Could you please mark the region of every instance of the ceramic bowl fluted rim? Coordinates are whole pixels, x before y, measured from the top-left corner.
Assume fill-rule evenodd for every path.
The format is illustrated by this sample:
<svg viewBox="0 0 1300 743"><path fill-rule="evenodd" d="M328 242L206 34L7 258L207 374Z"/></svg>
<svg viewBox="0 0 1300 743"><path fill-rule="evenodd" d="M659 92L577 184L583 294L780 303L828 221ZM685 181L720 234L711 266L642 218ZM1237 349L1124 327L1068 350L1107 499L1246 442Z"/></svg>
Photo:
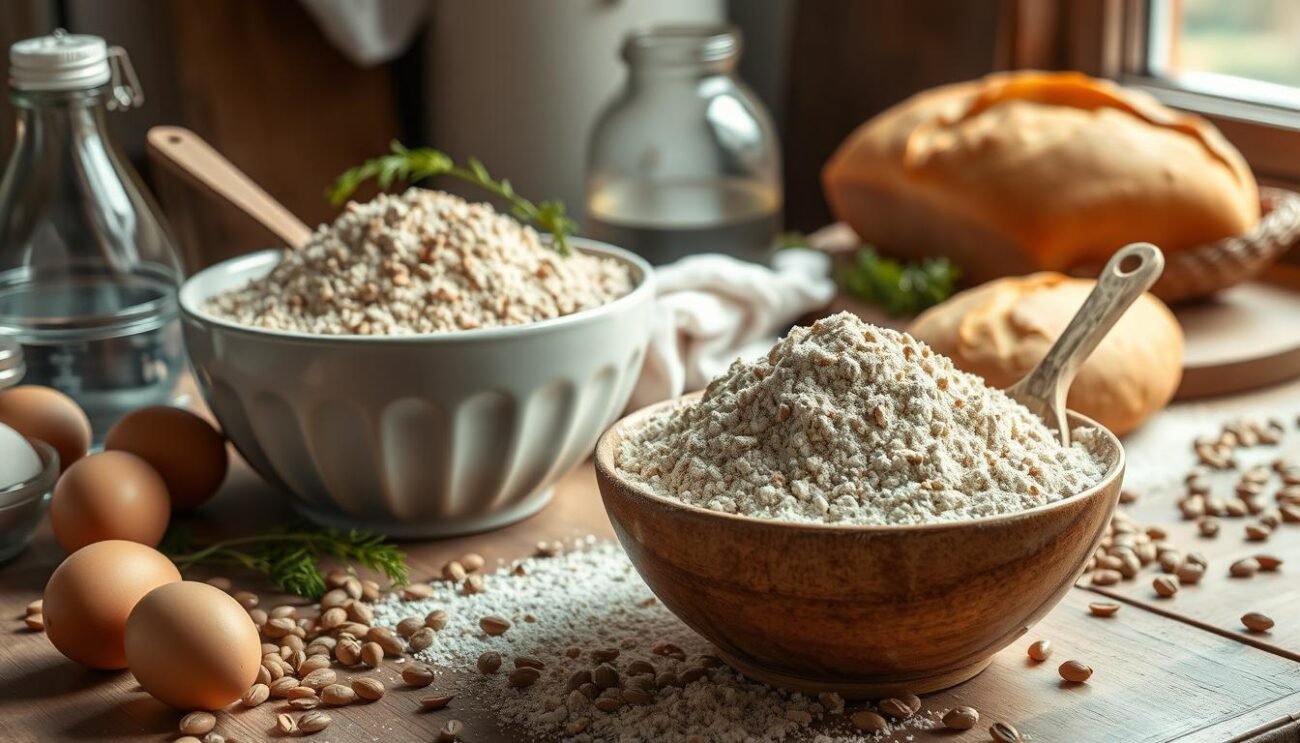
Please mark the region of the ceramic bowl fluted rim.
<svg viewBox="0 0 1300 743"><path fill-rule="evenodd" d="M443 345L508 339L526 334L567 326L594 322L655 292L654 269L643 258L625 249L586 238L569 238L571 248L583 253L614 259L634 269L632 290L604 304L546 320L507 326L417 334L391 335L327 335L253 327L209 314L202 305L217 294L208 286L222 276L233 273L246 274L268 263L281 261L286 251L277 248L261 250L224 260L195 273L184 282L178 295L182 316L202 324L271 341L278 340L328 346Z"/></svg>

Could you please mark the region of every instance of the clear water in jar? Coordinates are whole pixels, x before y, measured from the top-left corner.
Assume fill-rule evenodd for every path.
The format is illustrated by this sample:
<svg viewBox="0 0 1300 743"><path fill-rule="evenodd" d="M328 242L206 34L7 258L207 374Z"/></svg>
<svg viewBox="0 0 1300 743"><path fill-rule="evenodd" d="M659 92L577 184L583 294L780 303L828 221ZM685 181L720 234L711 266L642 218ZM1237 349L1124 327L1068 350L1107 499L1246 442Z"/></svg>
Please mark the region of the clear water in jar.
<svg viewBox="0 0 1300 743"><path fill-rule="evenodd" d="M163 271L151 272L148 267L126 274L106 274L99 269L49 271L28 267L0 273L0 332L12 336L22 344L27 368L23 383L51 386L73 397L89 415L97 443L120 416L140 407L169 402L185 364L174 281Z"/></svg>
<svg viewBox="0 0 1300 743"><path fill-rule="evenodd" d="M715 252L757 262L765 261L775 246L780 226L781 194L771 186L749 179L722 177L708 180L656 181L610 178L594 187L588 199L587 236L635 252L654 264L664 264L692 254Z"/></svg>

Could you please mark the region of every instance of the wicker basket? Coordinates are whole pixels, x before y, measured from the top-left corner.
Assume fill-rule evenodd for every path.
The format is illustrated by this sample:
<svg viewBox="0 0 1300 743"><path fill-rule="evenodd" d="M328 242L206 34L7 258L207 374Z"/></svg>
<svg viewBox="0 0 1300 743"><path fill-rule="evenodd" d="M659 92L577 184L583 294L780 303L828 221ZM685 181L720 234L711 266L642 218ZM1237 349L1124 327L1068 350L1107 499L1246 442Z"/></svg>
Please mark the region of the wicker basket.
<svg viewBox="0 0 1300 743"><path fill-rule="evenodd" d="M1261 219L1254 229L1245 234L1226 238L1194 248L1166 255L1166 269L1151 291L1167 303L1172 304L1206 297L1251 278L1300 241L1300 194L1278 188L1260 187ZM1070 272L1080 276L1096 276L1100 266L1089 265Z"/></svg>

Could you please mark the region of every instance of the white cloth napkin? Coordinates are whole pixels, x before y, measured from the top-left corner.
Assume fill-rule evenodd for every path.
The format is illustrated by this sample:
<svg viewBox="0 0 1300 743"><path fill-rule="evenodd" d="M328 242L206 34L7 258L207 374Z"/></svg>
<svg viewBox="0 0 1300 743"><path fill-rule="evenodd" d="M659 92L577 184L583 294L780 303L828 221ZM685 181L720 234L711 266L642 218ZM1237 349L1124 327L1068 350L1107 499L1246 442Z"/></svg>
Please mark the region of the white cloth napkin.
<svg viewBox="0 0 1300 743"><path fill-rule="evenodd" d="M835 295L828 256L818 251L791 249L776 252L770 268L712 253L692 256L656 269L657 299L655 326L641 374L628 406L633 409L702 388L738 358L754 358L766 352L779 334L802 315L827 305Z"/></svg>

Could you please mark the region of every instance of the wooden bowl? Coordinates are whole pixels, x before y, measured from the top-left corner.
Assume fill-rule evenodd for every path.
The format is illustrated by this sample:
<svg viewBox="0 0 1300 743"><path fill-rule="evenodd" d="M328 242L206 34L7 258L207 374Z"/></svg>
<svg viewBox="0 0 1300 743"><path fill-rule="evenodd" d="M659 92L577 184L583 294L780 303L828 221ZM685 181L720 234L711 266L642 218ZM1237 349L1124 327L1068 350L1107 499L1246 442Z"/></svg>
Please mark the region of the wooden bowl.
<svg viewBox="0 0 1300 743"><path fill-rule="evenodd" d="M1120 441L1089 419L1070 412L1070 423L1101 429L1110 466L1100 485L1061 501L1020 513L952 523L897 526L852 526L797 523L749 518L706 510L656 495L618 475L613 464L625 432L670 406L695 404L696 395L648 407L619 421L604 434L596 450L596 473L604 504L622 545L645 582L673 613L716 646L721 657L745 675L774 685L805 692L835 691L851 699L928 692L955 685L983 671L993 655L1020 637L1058 603L1073 584L1100 541L1118 499L1125 463Z"/></svg>

